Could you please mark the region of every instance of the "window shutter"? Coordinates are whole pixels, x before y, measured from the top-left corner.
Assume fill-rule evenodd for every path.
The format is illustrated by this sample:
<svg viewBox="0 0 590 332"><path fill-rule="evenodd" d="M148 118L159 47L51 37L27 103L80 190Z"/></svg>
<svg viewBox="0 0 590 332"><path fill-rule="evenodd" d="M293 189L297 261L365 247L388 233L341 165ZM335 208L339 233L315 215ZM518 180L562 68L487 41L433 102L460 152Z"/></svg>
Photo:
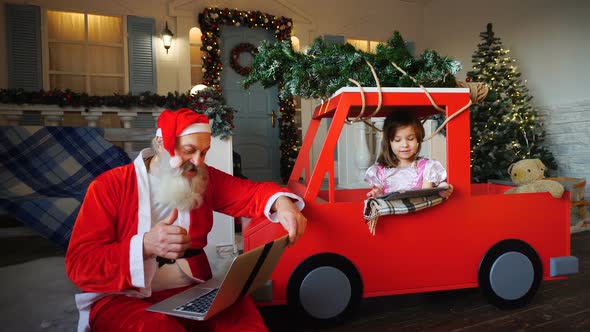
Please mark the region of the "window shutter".
<svg viewBox="0 0 590 332"><path fill-rule="evenodd" d="M133 94L139 94L148 91L153 93L157 92L154 42L155 34L155 20L152 18L145 18L133 16L128 16L127 20L128 38L129 74L129 91Z"/></svg>
<svg viewBox="0 0 590 332"><path fill-rule="evenodd" d="M40 10L38 6L6 4L5 8L6 16L7 47L8 61L8 84L9 88L21 88L28 91L37 91L42 89L42 72L41 49L40 24Z"/></svg>
<svg viewBox="0 0 590 332"><path fill-rule="evenodd" d="M326 45L341 44L345 44L345 40L344 36L332 35L323 35L323 38Z"/></svg>
<svg viewBox="0 0 590 332"><path fill-rule="evenodd" d="M138 113L136 118L134 119L133 128L150 128L154 129L158 127L156 127L156 123L154 117L151 113ZM140 151L143 149L151 147L151 141L146 142L134 142L132 151Z"/></svg>
<svg viewBox="0 0 590 332"><path fill-rule="evenodd" d="M415 42L411 41L406 41L405 43L406 47L410 54L414 57L415 55Z"/></svg>

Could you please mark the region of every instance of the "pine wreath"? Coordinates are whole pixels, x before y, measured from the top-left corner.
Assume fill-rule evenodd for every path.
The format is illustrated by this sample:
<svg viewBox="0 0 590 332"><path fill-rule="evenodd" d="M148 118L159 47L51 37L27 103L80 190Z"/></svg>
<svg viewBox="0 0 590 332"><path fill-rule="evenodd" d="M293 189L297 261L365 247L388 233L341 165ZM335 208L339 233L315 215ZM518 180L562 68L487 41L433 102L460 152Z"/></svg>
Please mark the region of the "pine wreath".
<svg viewBox="0 0 590 332"><path fill-rule="evenodd" d="M248 75L252 69L249 65L244 67L239 64L240 54L244 52L248 52L254 58L258 52L257 47L250 43L241 43L234 47L231 51L230 64L231 68L235 70L239 74L243 76L248 76Z"/></svg>

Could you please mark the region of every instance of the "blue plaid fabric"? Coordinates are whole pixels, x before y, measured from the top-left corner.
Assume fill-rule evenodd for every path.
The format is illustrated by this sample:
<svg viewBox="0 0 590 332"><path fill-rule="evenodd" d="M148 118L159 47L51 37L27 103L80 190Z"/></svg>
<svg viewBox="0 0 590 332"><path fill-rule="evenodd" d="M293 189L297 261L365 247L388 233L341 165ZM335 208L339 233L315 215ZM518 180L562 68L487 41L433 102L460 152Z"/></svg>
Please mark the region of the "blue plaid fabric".
<svg viewBox="0 0 590 332"><path fill-rule="evenodd" d="M82 201L90 182L98 175L111 168L127 164L131 161L125 152L104 139L102 129L86 127L46 127L0 126L0 213L11 215L52 241L66 248Z"/></svg>

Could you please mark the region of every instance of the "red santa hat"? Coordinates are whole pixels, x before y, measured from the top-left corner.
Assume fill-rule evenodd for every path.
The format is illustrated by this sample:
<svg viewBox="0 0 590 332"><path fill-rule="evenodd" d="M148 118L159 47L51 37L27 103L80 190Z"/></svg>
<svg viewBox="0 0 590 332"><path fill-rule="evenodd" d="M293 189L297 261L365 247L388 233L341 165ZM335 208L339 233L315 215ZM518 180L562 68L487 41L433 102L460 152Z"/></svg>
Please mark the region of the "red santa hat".
<svg viewBox="0 0 590 332"><path fill-rule="evenodd" d="M203 132L210 133L211 129L208 118L204 114L200 114L188 108L182 108L176 111L166 110L161 113L158 120L158 128L156 134L157 137L162 137L164 149L171 155L170 164L172 168L177 168L181 166L182 160L180 157L175 155L175 142L176 138L182 136L194 133L201 133Z"/></svg>

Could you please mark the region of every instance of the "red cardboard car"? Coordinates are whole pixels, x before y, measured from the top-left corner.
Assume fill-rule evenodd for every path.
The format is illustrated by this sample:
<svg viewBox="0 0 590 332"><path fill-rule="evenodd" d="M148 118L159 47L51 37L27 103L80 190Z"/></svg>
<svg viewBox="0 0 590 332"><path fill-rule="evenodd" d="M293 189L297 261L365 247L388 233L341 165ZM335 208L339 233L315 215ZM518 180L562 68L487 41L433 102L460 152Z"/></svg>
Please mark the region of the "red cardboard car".
<svg viewBox="0 0 590 332"><path fill-rule="evenodd" d="M308 316L321 320L335 320L345 317L363 298L370 297L480 287L489 301L497 306L506 308L523 306L533 297L542 280L561 279L565 275L578 272L578 259L570 255L570 211L569 192L558 200L547 193L503 194L511 186L489 183L473 185L470 181L470 131L469 110L464 111L447 124L447 162L448 180L454 187L454 194L442 204L415 213L380 217L375 236L370 234L363 218L363 205L368 189L338 189L334 180L334 150L346 119L357 116L363 103L358 89L343 88L325 103L316 108L288 183L288 188L303 198L306 206L303 212L309 221L306 232L296 244L285 252L271 278L266 300L268 304L288 304ZM413 109L421 119L437 113L423 90L419 88L382 88L382 107L376 116L385 116L401 107ZM282 227L263 218L251 221L243 231L245 252L284 234ZM469 102L469 90L464 88L429 88L429 92L436 104L445 109L448 118ZM322 120L326 118L332 119L315 167L310 164L311 146ZM365 88L367 115L380 103L377 88ZM328 188L322 188L322 182L327 176Z"/></svg>

